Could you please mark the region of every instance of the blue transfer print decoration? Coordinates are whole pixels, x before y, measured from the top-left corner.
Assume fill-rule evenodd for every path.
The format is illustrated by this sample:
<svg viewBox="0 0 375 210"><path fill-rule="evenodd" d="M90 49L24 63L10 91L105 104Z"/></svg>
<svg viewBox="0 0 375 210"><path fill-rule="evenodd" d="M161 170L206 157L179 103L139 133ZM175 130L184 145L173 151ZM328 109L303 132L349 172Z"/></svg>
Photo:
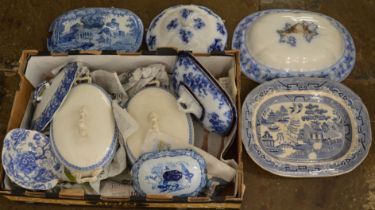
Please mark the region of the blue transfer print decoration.
<svg viewBox="0 0 375 210"><path fill-rule="evenodd" d="M368 153L371 143L371 134L369 117L366 108L358 96L346 87L338 83L326 79L314 78L286 78L271 81L263 84L250 93L246 98L243 106L242 119L243 126L242 131L243 142L250 157L263 168L273 173L283 176L301 177L334 176L349 172L359 165Z"/></svg>
<svg viewBox="0 0 375 210"><path fill-rule="evenodd" d="M193 12L193 10L184 8L180 10L181 17L185 19L187 19Z"/></svg>
<svg viewBox="0 0 375 210"><path fill-rule="evenodd" d="M84 9L79 9L70 11L57 18L50 27L50 31L52 35L48 40L47 46L50 52L51 51L65 52L71 50L116 50L130 52L134 52L138 50L141 44L143 36L143 25L139 17L130 11L125 9L107 8L88 8Z"/></svg>
<svg viewBox="0 0 375 210"><path fill-rule="evenodd" d="M191 31L184 29L180 29L180 32L179 33L182 41L186 43L189 43L191 38L193 37L193 33Z"/></svg>
<svg viewBox="0 0 375 210"><path fill-rule="evenodd" d="M194 20L193 18L194 24L194 28L197 29L203 29L201 28L205 27L206 24L205 23L201 18L195 18Z"/></svg>
<svg viewBox="0 0 375 210"><path fill-rule="evenodd" d="M10 179L11 180L18 185L26 189L33 190L47 190L53 188L58 183L58 179L57 175L61 173L62 167L55 157L51 150L50 141L48 137L38 132L19 128L11 130L6 136L4 140L4 145L2 153L2 162L5 172Z"/></svg>
<svg viewBox="0 0 375 210"><path fill-rule="evenodd" d="M226 30L223 24L218 22L217 23L217 31L223 35L226 35Z"/></svg>
<svg viewBox="0 0 375 210"><path fill-rule="evenodd" d="M206 164L203 158L198 154L191 150L170 150L168 151L163 151L143 154L135 163L132 168L133 186L137 193L143 196L150 193L157 194L170 194L182 197L193 196L197 196L201 190L207 185L206 168ZM144 177L140 177L140 174L144 174L148 171ZM147 162L152 162L152 165ZM143 182L141 186L140 182Z"/></svg>
<svg viewBox="0 0 375 210"><path fill-rule="evenodd" d="M350 34L342 24L335 20L323 14L314 13L328 20L342 35L344 42L345 49L342 57L333 65L327 68L314 71L305 72L295 71L282 72L282 71L267 66L260 63L253 58L247 47L246 32L258 19L265 15L277 13L289 12L297 14L306 13L306 11L299 10L277 9L270 10L266 10L254 13L242 19L235 29L232 40L232 48L240 51L240 63L242 72L249 78L259 83L271 80L276 78L297 77L310 77L327 78L336 81L343 81L350 73L354 67L356 54L353 40ZM315 23L310 24L310 26L306 20L305 26L305 30L311 32L302 34L307 42L312 44L314 37L318 35L318 29ZM286 35L280 35L281 43L285 43L295 48L298 44L295 38L292 34ZM285 25L289 28L290 24Z"/></svg>
<svg viewBox="0 0 375 210"><path fill-rule="evenodd" d="M209 50L207 51L213 52L222 51L220 50L225 48L224 47L221 39L214 39L213 43L209 46Z"/></svg>
<svg viewBox="0 0 375 210"><path fill-rule="evenodd" d="M171 20L169 24L167 26L168 31L169 30L177 28L178 24L178 21L176 17L175 19Z"/></svg>
<svg viewBox="0 0 375 210"><path fill-rule="evenodd" d="M312 22L307 21L303 21L293 25L289 23L285 23L284 29L280 30L276 30L280 37L279 40L280 43L286 43L294 47L296 46L296 40L295 36L292 35L295 34L301 33L304 38L309 44L313 38L314 37L318 35L318 25Z"/></svg>

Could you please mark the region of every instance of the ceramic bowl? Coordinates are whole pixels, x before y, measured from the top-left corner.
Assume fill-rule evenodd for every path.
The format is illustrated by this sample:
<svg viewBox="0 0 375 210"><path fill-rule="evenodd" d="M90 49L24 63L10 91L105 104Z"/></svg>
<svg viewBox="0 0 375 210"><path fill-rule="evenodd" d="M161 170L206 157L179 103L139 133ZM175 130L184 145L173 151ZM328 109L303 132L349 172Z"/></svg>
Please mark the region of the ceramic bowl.
<svg viewBox="0 0 375 210"><path fill-rule="evenodd" d="M139 17L129 10L114 8L83 8L69 11L54 20L50 27L51 36L48 40L47 45L49 51L54 51L63 52L71 50L114 50L130 52L136 52L141 45L143 37L143 24Z"/></svg>
<svg viewBox="0 0 375 210"><path fill-rule="evenodd" d="M200 52L223 51L225 47L227 39L227 32L222 19L216 14L206 7L194 5L178 5L166 9L153 19L148 29L146 37L146 42L149 50L155 50L161 47L173 47L182 50L190 50Z"/></svg>
<svg viewBox="0 0 375 210"><path fill-rule="evenodd" d="M350 172L364 160L370 148L372 135L371 134L369 115L365 106L357 95L348 88L341 84L327 79L313 78L288 78L275 80L263 84L251 91L244 101L242 112L242 139L249 156L259 165L266 170L281 176L296 177L311 177L334 176Z"/></svg>
<svg viewBox="0 0 375 210"><path fill-rule="evenodd" d="M2 153L2 164L5 172L11 181L24 188L30 190L47 190L52 188L58 184L58 176L62 167L59 162L55 157L53 152L51 150L50 139L46 136L36 131L22 129L18 128L19 129L14 129L7 133L5 137Z"/></svg>
<svg viewBox="0 0 375 210"><path fill-rule="evenodd" d="M206 170L206 164L203 158L195 152L191 150L170 150L168 151L164 151L153 153L148 153L141 156L133 166L131 171L133 182L133 186L137 193L143 196L148 195L165 194L169 194L182 197L197 196L201 190L207 185Z"/></svg>
<svg viewBox="0 0 375 210"><path fill-rule="evenodd" d="M238 24L233 35L232 48L240 50L240 61L243 73L251 79L257 82L262 82L282 77L315 77L328 78L335 81L342 81L350 74L355 62L355 48L353 40L350 34L342 24L332 18L322 14L307 11L297 10L276 9L257 12L246 17Z"/></svg>
<svg viewBox="0 0 375 210"><path fill-rule="evenodd" d="M235 106L228 95L223 88L219 85L214 77L188 52L182 51L178 53L178 58L173 72L172 81L173 88L179 96L178 101L180 109L185 112L194 114L203 124L203 125L207 130L224 136L230 133L236 121L237 116Z"/></svg>
<svg viewBox="0 0 375 210"><path fill-rule="evenodd" d="M137 131L126 139L126 146L128 149L128 155L131 162L133 162L142 155L142 148L148 133L152 131L163 133L170 136L180 142L188 144L194 144L194 127L190 115L183 112L178 109L176 97L171 93L165 89L156 87L147 87L140 91L130 99L127 105L127 111L134 119L138 123L139 127Z"/></svg>
<svg viewBox="0 0 375 210"><path fill-rule="evenodd" d="M117 135L115 122L112 110L112 101L108 94L100 87L92 84L81 84L72 88L65 102L55 115L50 127L50 135L53 150L59 160L75 177L77 183L90 182L96 181L97 177L102 171L104 167L110 163L114 156L117 146Z"/></svg>
<svg viewBox="0 0 375 210"><path fill-rule="evenodd" d="M35 108L32 119L31 126L32 130L43 131L48 126L57 110L59 109L69 92L77 78L80 71L82 67L82 64L78 62L73 62L65 65L55 77L50 81L44 81L37 86L33 94L33 101Z"/></svg>

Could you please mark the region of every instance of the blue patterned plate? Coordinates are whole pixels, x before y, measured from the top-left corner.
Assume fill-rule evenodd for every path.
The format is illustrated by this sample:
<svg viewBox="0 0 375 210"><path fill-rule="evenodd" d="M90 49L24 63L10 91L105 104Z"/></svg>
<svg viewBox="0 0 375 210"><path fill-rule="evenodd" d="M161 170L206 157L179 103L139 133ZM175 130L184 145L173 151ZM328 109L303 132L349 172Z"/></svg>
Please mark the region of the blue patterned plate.
<svg viewBox="0 0 375 210"><path fill-rule="evenodd" d="M130 11L125 9L109 8L86 8L82 9L71 10L54 20L50 27L50 31L52 34L47 43L49 51L54 51L63 52L71 50L114 50L130 52L136 52L141 45L143 37L143 26L142 22L137 15Z"/></svg>
<svg viewBox="0 0 375 210"><path fill-rule="evenodd" d="M206 164L203 158L195 152L191 150L170 150L168 151L154 152L145 154L138 159L133 166L131 172L133 180L133 186L137 193L143 196L148 195L165 194L169 194L182 197L197 196L201 190L207 185L206 168Z"/></svg>
<svg viewBox="0 0 375 210"><path fill-rule="evenodd" d="M14 129L8 132L4 140L4 144L2 152L2 162L6 175L16 184L26 189L33 190L47 190L53 188L58 182L58 174L60 174L61 167L51 150L50 141L48 137L36 131L21 129Z"/></svg>
<svg viewBox="0 0 375 210"><path fill-rule="evenodd" d="M353 40L346 28L340 23L332 18L322 14L307 11L297 10L275 9L257 12L246 17L238 24L234 32L232 43L232 48L240 50L240 61L243 73L249 78L259 83L277 78L290 77L313 77L328 78L335 81L343 81L351 72L355 62L355 48Z"/></svg>
<svg viewBox="0 0 375 210"><path fill-rule="evenodd" d="M262 84L249 93L244 102L242 112L242 137L247 153L256 163L264 169L278 175L292 177L312 177L335 176L350 172L364 160L369 151L372 139L369 116L366 108L359 97L344 85L327 79L313 78L290 78L286 79L278 79Z"/></svg>
<svg viewBox="0 0 375 210"><path fill-rule="evenodd" d="M200 52L223 51L225 47L227 39L227 32L222 19L211 10L203 6L191 5L178 5L166 9L154 18L151 23L147 32L146 39L149 50L155 50L160 47L173 47L182 50L191 50L195 52Z"/></svg>
<svg viewBox="0 0 375 210"><path fill-rule="evenodd" d="M43 131L51 121L55 113L59 108L62 104L76 79L81 69L82 64L73 62L74 63L69 63L63 67L57 75L49 82L45 81L38 85L35 90L33 96L33 100L36 105L33 116L31 124L31 128L38 131Z"/></svg>

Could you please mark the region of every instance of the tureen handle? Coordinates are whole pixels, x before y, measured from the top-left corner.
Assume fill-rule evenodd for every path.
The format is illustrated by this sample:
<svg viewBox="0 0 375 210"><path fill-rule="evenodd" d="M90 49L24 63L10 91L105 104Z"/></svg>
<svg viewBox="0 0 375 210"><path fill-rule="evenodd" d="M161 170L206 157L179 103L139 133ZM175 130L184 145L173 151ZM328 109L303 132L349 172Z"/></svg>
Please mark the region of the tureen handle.
<svg viewBox="0 0 375 210"><path fill-rule="evenodd" d="M77 183L80 184L88 182L93 182L97 181L98 177L98 176L102 171L104 169L99 168L98 169L91 171L92 172L88 175L83 175L82 173L78 172L73 172L72 174L75 178Z"/></svg>
<svg viewBox="0 0 375 210"><path fill-rule="evenodd" d="M43 82L39 84L38 85L35 89L33 93L33 101L35 102L39 102L41 100L42 96L43 93L45 89L49 87L51 85L46 81Z"/></svg>
<svg viewBox="0 0 375 210"><path fill-rule="evenodd" d="M179 97L177 100L177 104L180 111L187 113L191 113L194 114L199 120L202 116L204 111L201 105L191 93L187 88L185 85L181 84L178 89L178 93Z"/></svg>

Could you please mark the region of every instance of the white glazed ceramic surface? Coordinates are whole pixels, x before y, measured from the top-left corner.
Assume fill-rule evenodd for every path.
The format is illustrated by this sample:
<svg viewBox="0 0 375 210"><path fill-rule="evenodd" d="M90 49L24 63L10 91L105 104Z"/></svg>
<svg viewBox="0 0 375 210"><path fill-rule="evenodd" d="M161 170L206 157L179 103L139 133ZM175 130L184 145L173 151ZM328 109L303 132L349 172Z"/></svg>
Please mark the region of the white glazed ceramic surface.
<svg viewBox="0 0 375 210"><path fill-rule="evenodd" d="M171 150L169 151L164 151L153 153L148 153L144 155L133 165L132 170L133 186L137 193L144 195L170 194L177 196L196 196L207 183L206 174L206 164L203 158L198 154L191 150Z"/></svg>
<svg viewBox="0 0 375 210"><path fill-rule="evenodd" d="M81 84L74 87L70 92L66 100L60 110L56 113L51 126L51 137L54 150L61 162L69 169L75 171L84 171L95 170L104 166L111 161L114 154L117 141L115 123L112 110L111 100L104 90L98 86L90 84Z"/></svg>
<svg viewBox="0 0 375 210"><path fill-rule="evenodd" d="M4 144L2 152L2 164L6 174L16 184L26 189L33 190L47 190L53 188L58 182L58 174L60 174L61 166L52 151L50 140L48 137L36 131L22 129L18 128L19 129L14 129L7 133L4 139Z"/></svg>
<svg viewBox="0 0 375 210"><path fill-rule="evenodd" d="M164 89L160 88L149 87L142 90L131 98L127 106L127 111L139 125L139 129L126 140L126 146L129 148L128 152L130 160L134 162L141 154L141 149L148 132L154 130L153 121L156 121L158 131L166 134L184 143L193 144L194 138L193 124L190 116L187 114L179 110L177 104L177 99L171 93Z"/></svg>
<svg viewBox="0 0 375 210"><path fill-rule="evenodd" d="M194 5L179 5L168 8L153 19L151 23L146 36L146 40L149 50L154 50L160 47L174 47L180 50L191 50L199 52L223 51L225 47L227 39L227 32L222 19L212 11L206 7Z"/></svg>

